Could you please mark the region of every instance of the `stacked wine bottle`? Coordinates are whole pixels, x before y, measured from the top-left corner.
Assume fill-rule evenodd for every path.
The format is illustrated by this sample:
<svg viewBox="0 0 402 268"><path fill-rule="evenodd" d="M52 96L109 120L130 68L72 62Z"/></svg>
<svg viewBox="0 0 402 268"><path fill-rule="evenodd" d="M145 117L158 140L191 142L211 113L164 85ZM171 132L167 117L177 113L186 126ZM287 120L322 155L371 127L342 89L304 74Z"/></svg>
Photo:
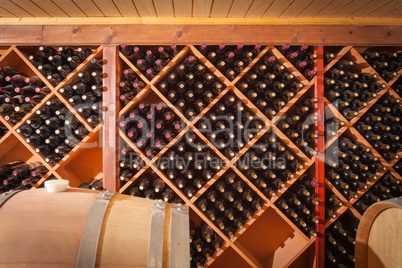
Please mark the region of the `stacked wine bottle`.
<svg viewBox="0 0 402 268"><path fill-rule="evenodd" d="M263 202L259 196L251 190L251 188L247 185L231 170L226 171L220 180L206 191L202 196L197 199L197 205L201 211L205 213L208 218L231 239L234 239L237 231L243 228L246 221L253 219L255 213L263 208Z"/></svg>
<svg viewBox="0 0 402 268"><path fill-rule="evenodd" d="M307 45L297 46L290 46L289 43L281 46L277 46L277 48L293 65L306 79L311 80L313 79L317 72L314 69L314 62L318 56L314 52L314 48Z"/></svg>
<svg viewBox="0 0 402 268"><path fill-rule="evenodd" d="M270 54L265 54L263 58L248 72L243 77L235 86L270 119L271 119L304 87L304 84L297 80L293 73L289 70L274 56Z"/></svg>
<svg viewBox="0 0 402 268"><path fill-rule="evenodd" d="M297 102L293 111L290 116L286 115L276 122L277 127L289 138L310 158L316 155L315 146L315 141L318 137L318 136L314 128L314 124L318 119L317 115L314 113L315 103L317 102L317 98L308 98L308 97L303 100Z"/></svg>
<svg viewBox="0 0 402 268"><path fill-rule="evenodd" d="M23 136L28 144L34 147L37 153L44 157L45 161L53 165L55 165L88 134L88 131L74 115L68 110L60 100L56 98L52 98L45 103L40 109L36 110L35 114L28 119L25 124L16 130L17 133Z"/></svg>
<svg viewBox="0 0 402 268"><path fill-rule="evenodd" d="M265 125L262 120L248 109L239 98L238 98L230 91L209 110L207 114L198 121L196 125L200 132L205 136L206 136L213 146L222 152L223 155L229 159L231 159L236 156L237 152L243 149L255 136L259 132L263 129Z"/></svg>
<svg viewBox="0 0 402 268"><path fill-rule="evenodd" d="M217 67L219 71L223 74L231 81L232 81L252 62L254 58L258 56L262 51L261 45L257 44L253 46L243 46L243 44L239 44L236 46L228 46L222 43L218 46L208 46L207 44L203 44L199 47L199 51L213 64Z"/></svg>
<svg viewBox="0 0 402 268"><path fill-rule="evenodd" d="M294 179L296 172L303 169L304 167L301 161L296 158L289 150L273 133L269 131L262 136L236 163L238 167L249 180L255 185L269 198L275 197L278 191L286 187L287 181Z"/></svg>
<svg viewBox="0 0 402 268"><path fill-rule="evenodd" d="M133 69L128 68L123 70L123 73L122 78L119 84L120 88L120 95L119 100L120 98L121 107L123 107L129 103L141 90L143 90L146 85L139 77Z"/></svg>
<svg viewBox="0 0 402 268"><path fill-rule="evenodd" d="M358 115L359 111L367 107L369 102L376 97L379 92L386 88L386 84L381 82L377 74L368 72L363 72L357 67L353 61L349 60L353 55L347 54L340 60L329 70L325 73L324 90L325 96L342 114L349 122Z"/></svg>
<svg viewBox="0 0 402 268"><path fill-rule="evenodd" d="M18 71L9 66L0 67L0 112L6 121L13 125L17 124L20 120L40 102L50 90L48 87L46 87L39 77L35 76L29 77L25 74Z"/></svg>
<svg viewBox="0 0 402 268"><path fill-rule="evenodd" d="M340 209L345 207L346 205L340 200L338 196L333 193L330 189L326 189L325 194L325 217L326 221L328 221L332 219L336 219L338 217L339 213L338 213Z"/></svg>
<svg viewBox="0 0 402 268"><path fill-rule="evenodd" d="M388 82L392 79L396 77L398 72L402 67L402 52L395 52L381 51L379 52L368 49L362 53L363 58L369 63L384 80Z"/></svg>
<svg viewBox="0 0 402 268"><path fill-rule="evenodd" d="M185 124L165 103L161 101L155 104L147 101L144 101L139 104L125 116L122 119L119 124L121 129L125 132L128 138L133 141L136 146L145 153L146 156L151 159L155 157L158 153L161 150L170 142L185 128ZM126 149L132 151L133 149L129 147Z"/></svg>
<svg viewBox="0 0 402 268"><path fill-rule="evenodd" d="M120 185L122 186L133 178L135 174L141 170L145 165L145 164L144 160L125 143L121 140L120 147L120 158L119 165L120 175L119 173Z"/></svg>
<svg viewBox="0 0 402 268"><path fill-rule="evenodd" d="M209 225L204 222L201 223L202 226L196 227L194 221L190 220L190 255L191 267L202 268L205 262L211 260L215 252L220 251L223 243L223 239L217 235Z"/></svg>
<svg viewBox="0 0 402 268"><path fill-rule="evenodd" d="M122 44L120 47L120 52L129 60L130 60L139 71L146 76L146 78L150 81L176 56L182 48L178 47L174 44L168 47L164 46L161 46L156 49L152 48L148 49L141 47Z"/></svg>
<svg viewBox="0 0 402 268"><path fill-rule="evenodd" d="M0 139L8 132L8 128L3 124L0 122Z"/></svg>
<svg viewBox="0 0 402 268"><path fill-rule="evenodd" d="M137 178L131 186L130 190L128 192L129 195L134 196L141 197L149 199L159 199L171 203L179 203L184 204L184 201L166 184L162 178L158 177L156 173L150 168L149 168Z"/></svg>
<svg viewBox="0 0 402 268"><path fill-rule="evenodd" d="M373 182L377 181L380 175L387 170L386 166L382 165L379 159L374 155L372 153L370 149L359 142L353 142L344 135L339 140L339 142L331 145L326 151L326 177L338 190L347 200L359 198L359 193L365 192L368 188L368 183L372 184Z"/></svg>
<svg viewBox="0 0 402 268"><path fill-rule="evenodd" d="M402 160L400 159L393 167L396 171L398 174L402 176Z"/></svg>
<svg viewBox="0 0 402 268"><path fill-rule="evenodd" d="M402 148L401 138L402 128L400 115L402 114L402 107L401 100L390 95L386 94L373 105L368 112L364 114L360 120L355 125L355 127L373 147L378 152L388 161L398 159L400 158L399 152Z"/></svg>
<svg viewBox="0 0 402 268"><path fill-rule="evenodd" d="M225 88L224 84L216 78L213 74L206 70L205 66L199 63L198 59L194 55L190 55L185 58L183 62L177 66L174 72L169 73L167 77L161 82L157 86L160 92L166 96L167 100L171 102L178 109L184 114L187 119L192 120L210 104Z"/></svg>
<svg viewBox="0 0 402 268"><path fill-rule="evenodd" d="M402 78L401 77L392 85L392 89L400 96L398 97L402 97Z"/></svg>
<svg viewBox="0 0 402 268"><path fill-rule="evenodd" d="M15 161L2 165L0 168L0 194L7 191L12 190L23 190L32 188L48 171L46 167L42 165L42 162L37 161L26 163L22 161Z"/></svg>
<svg viewBox="0 0 402 268"><path fill-rule="evenodd" d="M209 149L209 146L202 141L193 131L188 131L185 135L160 158L156 163L160 170L165 173L167 178L173 181L178 188L190 199L204 186L206 182L212 179L218 171L222 169L225 163Z"/></svg>
<svg viewBox="0 0 402 268"><path fill-rule="evenodd" d="M335 117L329 112L326 111L326 116L324 124L325 126L325 143L326 143L334 137L338 135L339 130L346 125L343 121Z"/></svg>
<svg viewBox="0 0 402 268"><path fill-rule="evenodd" d="M315 197L315 188L319 185L315 178L308 175L304 175L291 186L276 202L276 204L281 211L301 230L309 237L317 237L316 226L319 222L318 218L315 215L315 206L319 205L319 201Z"/></svg>
<svg viewBox="0 0 402 268"><path fill-rule="evenodd" d="M90 178L79 185L79 188L94 190L99 191L104 190L103 185L103 179L100 179L98 180L94 178Z"/></svg>
<svg viewBox="0 0 402 268"><path fill-rule="evenodd" d="M358 228L359 223L352 215L346 214L340 217L340 219L336 220L330 227L326 229L326 258L325 267L354 267L355 265L354 249L356 243L355 239Z"/></svg>
<svg viewBox="0 0 402 268"><path fill-rule="evenodd" d="M91 65L85 70L78 73L77 76L79 80L74 84L65 86L59 89L59 92L82 117L86 119L87 123L92 127L96 127L102 120L102 100L103 66L103 59L91 58Z"/></svg>
<svg viewBox="0 0 402 268"><path fill-rule="evenodd" d="M66 46L65 47L61 46L56 49L56 48L49 46L39 46L39 53L30 55L28 58L31 62L47 79L53 86L57 86L61 82L85 60L92 54L92 50L87 47L80 47L76 49Z"/></svg>
<svg viewBox="0 0 402 268"><path fill-rule="evenodd" d="M362 214L372 205L377 202L393 198L397 198L402 196L402 188L401 181L392 176L391 173L386 173L383 177L370 188L358 201L354 203L354 207Z"/></svg>

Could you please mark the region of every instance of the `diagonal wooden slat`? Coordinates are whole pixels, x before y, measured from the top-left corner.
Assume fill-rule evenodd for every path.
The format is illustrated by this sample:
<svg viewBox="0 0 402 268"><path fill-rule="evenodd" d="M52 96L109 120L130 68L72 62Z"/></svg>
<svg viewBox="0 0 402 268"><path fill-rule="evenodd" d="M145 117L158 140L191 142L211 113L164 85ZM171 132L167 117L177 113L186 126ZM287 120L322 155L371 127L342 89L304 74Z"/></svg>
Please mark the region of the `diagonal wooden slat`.
<svg viewBox="0 0 402 268"><path fill-rule="evenodd" d="M280 16L282 18L292 18L297 17L297 16L301 11L305 9L315 1L309 0L296 0L292 2L287 8Z"/></svg>
<svg viewBox="0 0 402 268"><path fill-rule="evenodd" d="M119 11L123 17L137 17L139 16L134 4L131 0L127 1L128 0L113 0L113 2L116 6Z"/></svg>
<svg viewBox="0 0 402 268"><path fill-rule="evenodd" d="M52 1L50 0L43 0L39 1L35 1L36 6L37 5L52 17L68 17L68 15L57 5ZM70 5L73 5L71 2Z"/></svg>
<svg viewBox="0 0 402 268"><path fill-rule="evenodd" d="M158 17L172 17L174 16L174 12L172 3L171 1L161 0L154 0L154 3L155 7Z"/></svg>
<svg viewBox="0 0 402 268"><path fill-rule="evenodd" d="M267 11L263 16L265 18L279 18L282 14L289 6L289 5L293 3L293 0L282 0L280 1L274 1Z"/></svg>
<svg viewBox="0 0 402 268"><path fill-rule="evenodd" d="M241 18L245 16L247 11L253 2L253 0L234 0L227 17L231 18L235 17L239 17Z"/></svg>
<svg viewBox="0 0 402 268"><path fill-rule="evenodd" d="M175 17L191 17L192 15L192 0L173 0L174 7L174 11Z"/></svg>
<svg viewBox="0 0 402 268"><path fill-rule="evenodd" d="M119 11L111 0L93 0L94 3L101 12L107 17L121 17L121 15Z"/></svg>
<svg viewBox="0 0 402 268"><path fill-rule="evenodd" d="M210 0L194 0L193 3L193 17L197 18L198 17L209 17L209 15L211 10L212 2L214 1Z"/></svg>
<svg viewBox="0 0 402 268"><path fill-rule="evenodd" d="M248 18L261 18L265 13L270 6L274 1L275 0L255 0L248 11L245 17Z"/></svg>
<svg viewBox="0 0 402 268"><path fill-rule="evenodd" d="M62 10L71 17L86 17L86 14L71 0L53 0L51 1L55 4Z"/></svg>
<svg viewBox="0 0 402 268"><path fill-rule="evenodd" d="M227 17L233 2L235 1L233 0L222 0L218 1L214 1L213 3L211 12L210 17L225 18Z"/></svg>

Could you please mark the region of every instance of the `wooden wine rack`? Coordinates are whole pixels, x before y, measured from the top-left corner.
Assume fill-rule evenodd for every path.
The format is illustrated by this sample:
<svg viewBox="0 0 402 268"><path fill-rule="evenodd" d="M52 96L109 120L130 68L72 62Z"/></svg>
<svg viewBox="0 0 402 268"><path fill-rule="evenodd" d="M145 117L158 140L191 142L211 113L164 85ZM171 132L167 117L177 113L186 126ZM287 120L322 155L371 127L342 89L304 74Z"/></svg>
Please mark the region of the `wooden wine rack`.
<svg viewBox="0 0 402 268"><path fill-rule="evenodd" d="M309 267L315 266L324 267L324 231L340 216L348 210L359 221L362 215L352 206L356 200L346 200L328 180L324 178L324 150L336 141L338 137L345 135L354 140L358 140L371 149L374 154L395 178L402 180L401 176L392 168L396 161L387 162L353 126L372 105L385 94L400 98L392 89L392 85L402 75L402 70L398 71L398 76L387 83L387 87L378 94L377 98L371 100L366 108L360 111L358 116L349 121L323 96L323 75L339 60L344 57L353 57L355 62L362 66L365 72L377 73L359 54L365 47L341 47L333 61L324 67L323 58L324 47L316 47L315 52L319 55L316 63L317 77L309 82L274 46L263 46L263 50L237 78L231 82L192 45L187 45L150 81L121 53L117 45L106 45L93 48L93 54L80 65L64 80L56 86L51 85L27 58L33 47L13 46L1 48L0 66L9 65L18 70L24 71L30 76L37 75L51 89L50 93L16 125L12 126L0 115L0 122L10 130L0 140L0 166L13 160L34 161L41 161L49 171L33 188L40 187L52 174L58 179L68 179L72 188L90 178L103 179L105 189L122 193L127 193L130 186L148 169L152 170L192 209L191 217L197 220L205 220L224 241L221 251L216 252L212 259L205 263L205 267ZM15 130L28 119L48 100L56 96L78 119L90 133L78 145L55 166L45 163L42 158ZM229 169L233 170L264 202L262 210L257 212L252 220L246 222L243 229L237 232L234 239L229 239L195 204L199 197L219 180L222 175ZM190 129L218 156L224 160L225 166L189 200L177 187L154 163ZM196 128L196 123L229 91L243 102L245 106L258 116L266 125L233 159L228 159ZM303 162L304 168L296 173L295 177L287 183L286 187L279 191L276 197L268 198L235 166L236 162L269 130L273 131L276 135L295 156ZM190 53L227 87L191 122L157 89L157 85ZM150 161L118 127L119 118L123 116L138 103L144 100L152 101L158 99L167 104L187 126L164 148ZM298 94L279 112L270 120L241 92L236 87L236 83L266 54L273 54L304 86ZM95 57L103 57L105 63L104 67L103 122L93 128L74 109L57 90L77 81L77 73L90 67L89 60ZM309 238L274 205L276 201L303 174L315 175L320 184L316 194L322 205L316 207L320 221L317 228L319 234L317 238ZM274 124L284 115L291 114L297 102L307 95L319 98L315 109L320 118L315 125L319 137L316 144L317 156L309 158ZM144 160L146 165L121 188L118 178L119 145L121 141L127 144ZM118 83L122 77L123 67L132 68L147 86L125 106L120 108ZM327 221L324 217L324 190L326 186L343 201L345 206L336 211L337 218ZM337 134L324 144L324 119L326 115L337 117L346 123ZM378 173L379 181L385 172ZM360 198L365 192L358 192Z"/></svg>

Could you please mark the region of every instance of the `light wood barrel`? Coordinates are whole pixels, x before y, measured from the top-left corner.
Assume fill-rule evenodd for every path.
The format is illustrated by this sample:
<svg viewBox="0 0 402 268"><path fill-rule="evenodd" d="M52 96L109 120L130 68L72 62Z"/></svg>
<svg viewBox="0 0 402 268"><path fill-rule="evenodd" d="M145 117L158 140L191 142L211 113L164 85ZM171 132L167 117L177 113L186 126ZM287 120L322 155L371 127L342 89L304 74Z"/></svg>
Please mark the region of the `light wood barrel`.
<svg viewBox="0 0 402 268"><path fill-rule="evenodd" d="M103 220L93 222L97 215L91 220L89 215L93 215L95 204L98 198L104 194L97 191L69 188L65 192L55 193L49 193L42 189L19 192L7 200L0 208L0 267L88 267L86 263L90 262L90 255L85 252L93 250L93 262L98 267L161 267L163 261L163 267L189 267L189 231L188 208L184 206L172 205L157 201L116 194L108 201L101 199L98 203L104 204L105 212ZM163 260L155 261L149 252L159 247L163 247ZM84 245L97 236L94 232L96 225L100 225L98 234L99 242L94 249ZM174 213L177 208L181 211L182 224L177 224L178 216ZM163 204L162 214L155 209L155 204ZM179 238L171 234L177 234L177 228L181 228ZM157 240L156 233L162 233ZM182 253L178 253L179 250L184 251L184 258ZM179 262L177 255L183 257ZM159 213L159 219L154 216Z"/></svg>
<svg viewBox="0 0 402 268"><path fill-rule="evenodd" d="M384 267L391 268L400 268L402 265L402 198L398 198L376 203L367 210L360 221L356 239L355 256L357 268L363 267L378 268Z"/></svg>

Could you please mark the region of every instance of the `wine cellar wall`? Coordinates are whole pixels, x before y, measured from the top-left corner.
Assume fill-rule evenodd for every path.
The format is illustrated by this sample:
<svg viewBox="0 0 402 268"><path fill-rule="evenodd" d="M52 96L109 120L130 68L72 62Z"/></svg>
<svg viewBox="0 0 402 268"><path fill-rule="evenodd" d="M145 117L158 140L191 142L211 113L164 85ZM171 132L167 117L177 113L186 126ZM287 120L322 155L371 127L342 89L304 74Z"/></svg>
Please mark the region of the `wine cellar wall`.
<svg viewBox="0 0 402 268"><path fill-rule="evenodd" d="M313 267L317 252L324 258L326 267L353 267L356 229L364 211L373 203L402 195L402 145L401 141L402 53L400 47L360 47L265 45L188 45L138 46L131 44L117 46L20 46L0 47L0 153L0 193L13 189L36 189L51 179L68 179L71 187L106 189L121 193L185 204L190 207L191 267ZM314 250L325 242L325 250ZM318 145L325 138L323 149Z"/></svg>

